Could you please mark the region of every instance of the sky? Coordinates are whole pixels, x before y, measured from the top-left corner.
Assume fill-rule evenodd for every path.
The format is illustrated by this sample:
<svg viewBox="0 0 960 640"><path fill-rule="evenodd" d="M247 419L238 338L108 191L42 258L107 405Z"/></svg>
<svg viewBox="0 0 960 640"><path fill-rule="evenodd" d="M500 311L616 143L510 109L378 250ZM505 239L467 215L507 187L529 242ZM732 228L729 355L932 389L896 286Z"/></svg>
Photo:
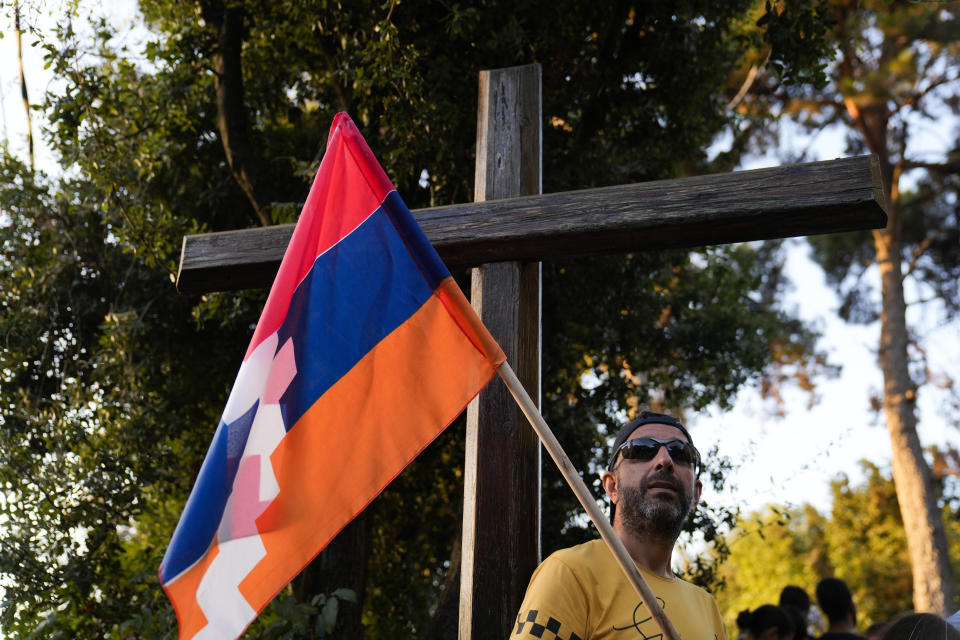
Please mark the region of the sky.
<svg viewBox="0 0 960 640"><path fill-rule="evenodd" d="M808 258L806 242L792 240L786 270L795 287L788 297L788 306L795 306L801 317L819 327L824 334L820 345L829 355L831 361L844 367L839 379L818 381L816 390L817 402L809 408L809 395L794 388L785 393L784 418L772 417L771 405L751 389L741 392L732 412L713 411L690 420L692 433L701 451L716 443L722 453L741 463L730 480L737 490L719 495L707 492L704 497L751 510L768 503L800 506L807 501L826 515L831 507L830 481L842 473L856 483L864 479L858 463L862 458L889 469L892 446L881 415L870 409L870 397L882 390L882 375L876 363L876 349L879 339L879 323L863 326L849 325L837 319L838 298L826 284L821 270ZM943 395L925 387L919 394L919 435L923 446L958 444L960 433L949 425L940 407ZM960 375L960 346L956 323L939 327L915 317L916 324L925 326L932 369Z"/></svg>
<svg viewBox="0 0 960 640"><path fill-rule="evenodd" d="M707 490L704 497L725 504L737 504L746 512L770 503L798 506L806 502L828 515L831 505L830 481L844 474L856 485L865 479L859 460L866 459L889 472L892 448L883 415L871 409L870 398L879 395L884 383L876 358L881 324L855 325L845 323L836 315L841 302L834 289L827 284L822 270L810 259L809 246L802 237L788 240L786 273L792 285L784 304L824 334L818 346L829 354L830 361L843 367L839 379L817 381L815 405L809 407L810 395L793 388L784 395L784 418L773 417L771 406L753 389L742 390L732 412L713 411L690 420L692 433L701 451L716 443L721 453L741 463L730 479L733 489L719 494ZM908 304L923 297L905 281L908 325L922 338L931 374L960 378L960 322L943 323L936 304ZM960 444L960 424L945 411L946 393L927 384L918 393L918 433L923 447ZM794 128L785 127L786 145L807 150L809 160L827 160L846 156L844 134L839 128L824 129L811 138ZM943 135L944 122L935 127L926 122L911 124L916 137L910 148L912 157L932 161L943 158L950 137ZM776 149L766 155L747 158L742 169L777 166ZM879 274L874 267L865 276L874 291L880 292ZM908 189L914 176L907 174L901 181L901 190Z"/></svg>
<svg viewBox="0 0 960 640"><path fill-rule="evenodd" d="M830 510L829 482L841 473L856 481L862 477L857 461L864 458L885 467L890 464L890 443L882 418L870 409L870 396L883 386L875 355L879 337L879 325L854 326L836 319L837 297L825 283L821 270L808 258L806 242L799 238L788 242L787 273L794 286L787 297L787 308L795 308L801 317L819 327L824 336L820 345L843 370L840 379L818 381L816 405L808 407L809 395L792 389L784 393L784 418L774 418L770 405L761 399L755 389L745 389L738 395L732 411L713 410L687 419L698 448L706 452L715 443L722 454L741 464L728 483L735 488L718 495L708 490L705 499L720 503L738 505L747 512L770 502L798 505L808 501L824 513ZM6 61L0 68L0 139L6 140L14 153L26 161L25 121L16 66L7 62L17 60L11 22L6 5L0 5L0 60ZM911 307L908 317L925 335L932 368L960 378L960 323L937 326L935 313ZM939 407L943 396L925 387L919 394L920 438L924 446L960 443L960 431L948 423ZM24 50L31 101L37 102L52 80L43 68L42 53L25 39ZM842 135L826 130L814 141L812 159L829 159L843 156ZM135 24L131 2L111 3L116 25L124 32ZM37 166L46 170L55 165L50 154L37 138ZM756 168L781 164L774 155L751 158L744 168ZM929 136L926 158L935 158L943 137ZM809 141L794 138L790 143L806 145ZM35 139L40 126L35 117Z"/></svg>

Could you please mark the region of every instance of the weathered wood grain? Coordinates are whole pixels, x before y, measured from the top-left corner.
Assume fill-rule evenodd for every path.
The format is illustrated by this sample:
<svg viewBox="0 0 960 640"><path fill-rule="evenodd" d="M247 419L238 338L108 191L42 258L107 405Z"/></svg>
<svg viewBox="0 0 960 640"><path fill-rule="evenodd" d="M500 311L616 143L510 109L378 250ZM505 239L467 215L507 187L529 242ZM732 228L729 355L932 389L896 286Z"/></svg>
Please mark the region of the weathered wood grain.
<svg viewBox="0 0 960 640"><path fill-rule="evenodd" d="M551 259L571 256L697 246L780 237L811 235L883 227L886 221L878 164L871 155L812 163L454 205L417 210L413 214L448 266L472 266L494 261ZM185 236L177 285L183 294L270 286L292 231L292 225Z"/></svg>
<svg viewBox="0 0 960 640"><path fill-rule="evenodd" d="M459 640L475 640L509 637L530 576L540 561L540 446L537 436L501 379L495 378L467 408L459 620ZM478 201L540 192L541 186L540 145L541 127L540 68L537 64L480 73L475 193ZM479 316L504 351L529 395L539 404L540 389L541 267L539 262L504 261L480 265L472 272L471 301Z"/></svg>

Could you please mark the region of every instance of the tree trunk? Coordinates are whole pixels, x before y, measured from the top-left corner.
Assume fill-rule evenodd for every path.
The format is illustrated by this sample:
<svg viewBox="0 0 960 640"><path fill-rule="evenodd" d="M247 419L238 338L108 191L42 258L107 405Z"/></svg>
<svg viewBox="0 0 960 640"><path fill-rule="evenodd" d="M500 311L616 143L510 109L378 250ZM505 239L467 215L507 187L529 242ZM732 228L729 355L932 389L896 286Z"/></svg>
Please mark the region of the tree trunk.
<svg viewBox="0 0 960 640"><path fill-rule="evenodd" d="M901 221L898 193L899 172L889 171L889 223L885 230L874 232L874 242L882 289L881 337L878 357L884 380L883 402L888 430L891 438L893 476L907 540L913 578L913 598L915 611L947 615L952 604L953 588L945 531L930 470L924 458L917 431L916 404L917 387L909 373L908 338L901 258Z"/></svg>
<svg viewBox="0 0 960 640"><path fill-rule="evenodd" d="M227 3L217 0L202 1L203 16L216 31L217 45L215 56L215 79L218 127L227 162L236 181L247 197L261 225L270 226L269 200L261 191L258 176L264 175L250 135L249 121L246 111L242 70L242 49L245 30L244 21L244 7L236 3Z"/></svg>
<svg viewBox="0 0 960 640"><path fill-rule="evenodd" d="M902 167L891 159L889 140L890 113L885 102L846 97L845 103L848 114L870 150L879 157L888 211L888 222L885 229L873 231L875 254L881 280L881 331L878 359L884 379L883 404L887 426L891 439L893 477L907 541L913 580L914 610L945 615L952 605L953 587L946 536L930 469L925 460L917 431L916 403L917 387L909 372L908 336L901 255L903 222L899 196L899 183Z"/></svg>
<svg viewBox="0 0 960 640"><path fill-rule="evenodd" d="M13 9L15 28L15 42L18 60L21 95L24 106L27 125L27 137L29 164L31 171L35 171L34 146L32 132L32 122L26 80L24 71L22 47L20 14L19 3L15 0L12 7Z"/></svg>

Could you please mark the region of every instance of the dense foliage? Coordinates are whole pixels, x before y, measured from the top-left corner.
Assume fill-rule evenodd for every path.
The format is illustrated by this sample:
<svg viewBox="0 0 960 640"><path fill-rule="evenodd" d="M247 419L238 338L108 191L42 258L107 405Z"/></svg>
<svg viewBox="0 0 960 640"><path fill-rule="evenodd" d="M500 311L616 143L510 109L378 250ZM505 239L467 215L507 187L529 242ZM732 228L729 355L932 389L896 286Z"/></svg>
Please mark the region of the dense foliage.
<svg viewBox="0 0 960 640"><path fill-rule="evenodd" d="M51 123L45 137L61 160L62 176L36 174L6 154L0 164L0 292L4 346L0 371L0 517L3 632L20 637L174 637L172 614L154 573L203 455L263 300L264 291L180 297L171 284L182 234L293 220L305 195L335 111L349 111L412 208L471 199L477 71L535 61L543 65L545 192L709 170L703 149L729 118L724 108L746 57L761 48L801 78L818 67L797 53L807 45L776 12L758 29L760 11L745 1L660 3L490 2L469 6L436 2L167 1L141 3L151 35L142 51L127 51L105 21L92 21L92 33L76 28L82 18L68 14L46 46L49 66L61 82L42 107ZM606 432L627 413L643 405L694 412L714 402L725 407L744 384L771 384L787 372L811 377L825 368L809 329L775 309L781 284L776 247L735 246L547 263L544 272L544 401L546 416L588 480L604 452ZM346 638L362 620L367 638L429 636L455 601L463 439L456 423L383 494L349 532L357 542L346 552L332 548L316 562L338 569L304 572L260 618L248 635L267 638L325 636L331 610L339 609L338 628ZM544 474L544 551L588 537L571 495L547 463ZM703 509L698 518L711 536L721 514ZM722 461L713 461L714 481L722 482Z"/></svg>
<svg viewBox="0 0 960 640"><path fill-rule="evenodd" d="M856 484L843 474L831 481L832 505L830 514L822 514L809 504L798 506L771 505L741 518L730 543L730 554L721 565L719 572L726 585L717 595L721 610L731 632L738 612L770 603L777 604L782 587L791 584L803 587L815 601L815 586L821 578L835 576L848 582L858 610L857 626L863 633L872 623L888 621L912 608L912 586L904 527L900 515L895 487L890 473L867 461L860 461L864 480ZM953 482L942 482L950 476L942 475L938 483L943 502L943 518L947 522L952 554L956 565L960 548L960 527ZM950 473L957 474L957 469L950 466Z"/></svg>

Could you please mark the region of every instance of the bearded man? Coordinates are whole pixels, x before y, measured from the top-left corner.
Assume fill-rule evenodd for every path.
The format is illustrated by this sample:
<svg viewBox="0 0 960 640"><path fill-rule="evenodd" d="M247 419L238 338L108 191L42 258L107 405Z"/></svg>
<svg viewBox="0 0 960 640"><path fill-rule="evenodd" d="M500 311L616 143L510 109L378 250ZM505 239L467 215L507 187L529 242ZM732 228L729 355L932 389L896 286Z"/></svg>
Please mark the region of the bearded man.
<svg viewBox="0 0 960 640"><path fill-rule="evenodd" d="M621 428L615 440L608 468L602 475L603 487L611 503L610 517L615 531L683 640L727 640L727 634L714 598L704 590L675 576L671 567L672 550L686 520L695 509L701 495L701 459L685 426L673 416L645 411ZM600 539L552 553L534 572L524 598L511 638L532 636L552 640L604 640L634 638L662 638L661 629L606 545Z"/></svg>

